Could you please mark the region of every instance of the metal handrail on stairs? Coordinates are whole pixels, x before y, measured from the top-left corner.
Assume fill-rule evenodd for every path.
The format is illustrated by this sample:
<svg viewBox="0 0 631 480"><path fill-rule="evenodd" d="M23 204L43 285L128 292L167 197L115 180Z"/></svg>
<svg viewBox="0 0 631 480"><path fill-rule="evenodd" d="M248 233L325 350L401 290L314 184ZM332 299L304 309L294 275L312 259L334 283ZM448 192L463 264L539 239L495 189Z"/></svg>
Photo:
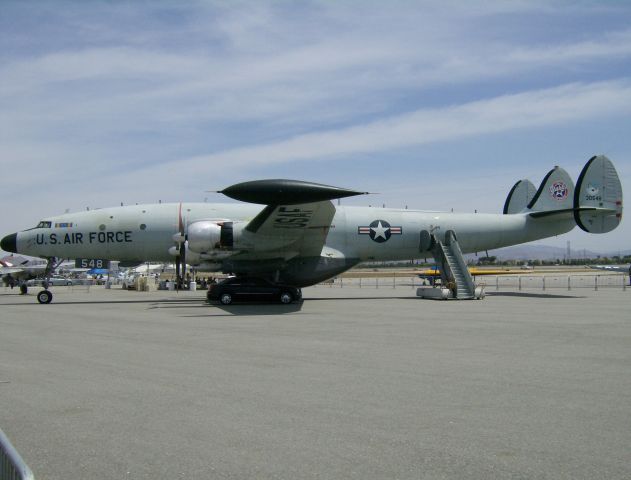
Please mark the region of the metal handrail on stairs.
<svg viewBox="0 0 631 480"><path fill-rule="evenodd" d="M0 479L5 480L33 480L34 476L32 472L1 429L0 430Z"/></svg>
<svg viewBox="0 0 631 480"><path fill-rule="evenodd" d="M473 298L475 294L475 284L469 272L454 232L450 230L445 233L445 241L441 242L439 239L434 237L435 244L434 253L435 259L440 261L441 265L440 271L443 284L446 285L450 282L454 282L456 286L454 290L454 296L461 299L468 298Z"/></svg>

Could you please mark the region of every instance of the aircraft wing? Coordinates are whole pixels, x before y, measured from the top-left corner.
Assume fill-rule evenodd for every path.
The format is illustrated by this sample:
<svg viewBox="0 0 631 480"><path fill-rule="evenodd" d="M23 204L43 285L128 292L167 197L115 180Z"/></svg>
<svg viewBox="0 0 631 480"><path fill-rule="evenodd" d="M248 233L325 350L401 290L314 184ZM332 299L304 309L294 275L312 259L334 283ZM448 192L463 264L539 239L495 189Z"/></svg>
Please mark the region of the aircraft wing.
<svg viewBox="0 0 631 480"><path fill-rule="evenodd" d="M264 250L270 252L276 252L287 259L294 256L320 256L335 213L335 208L331 201L321 201L317 202L289 205L268 205L253 219L244 227L244 238L249 243L256 245L256 250Z"/></svg>
<svg viewBox="0 0 631 480"><path fill-rule="evenodd" d="M24 269L23 268L15 267L0 267L0 275L4 276L4 275L20 273L24 271Z"/></svg>
<svg viewBox="0 0 631 480"><path fill-rule="evenodd" d="M5 282L9 277L9 275L16 280L35 278L43 274L45 271L46 266L33 265L31 266L6 266L0 267L0 276Z"/></svg>
<svg viewBox="0 0 631 480"><path fill-rule="evenodd" d="M46 271L46 265L30 265L32 266L10 267L0 267L0 275L14 274L23 273L27 273L33 275L37 275Z"/></svg>
<svg viewBox="0 0 631 480"><path fill-rule="evenodd" d="M232 198L242 201L267 205L264 209L246 225L243 231L243 239L252 246L252 250L239 257L250 256L254 258L282 258L287 259L297 256L320 256L336 210L331 200L368 193L320 184L293 180L275 179L246 182L230 186L220 192Z"/></svg>

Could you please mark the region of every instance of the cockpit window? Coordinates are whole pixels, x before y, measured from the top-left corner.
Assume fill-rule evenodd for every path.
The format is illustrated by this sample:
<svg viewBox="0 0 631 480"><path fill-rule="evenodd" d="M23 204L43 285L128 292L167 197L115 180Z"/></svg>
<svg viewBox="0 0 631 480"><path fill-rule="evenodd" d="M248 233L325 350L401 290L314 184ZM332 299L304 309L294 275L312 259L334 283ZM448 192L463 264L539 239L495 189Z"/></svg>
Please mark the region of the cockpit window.
<svg viewBox="0 0 631 480"><path fill-rule="evenodd" d="M51 221L40 221L37 226L36 228L51 228Z"/></svg>

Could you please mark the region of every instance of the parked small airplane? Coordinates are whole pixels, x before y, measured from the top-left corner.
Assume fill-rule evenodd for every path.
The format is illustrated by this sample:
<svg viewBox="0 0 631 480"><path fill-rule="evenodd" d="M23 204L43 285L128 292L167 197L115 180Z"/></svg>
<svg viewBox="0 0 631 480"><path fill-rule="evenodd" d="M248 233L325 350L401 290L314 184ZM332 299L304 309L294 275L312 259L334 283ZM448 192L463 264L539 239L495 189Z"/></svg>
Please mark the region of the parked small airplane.
<svg viewBox="0 0 631 480"><path fill-rule="evenodd" d="M27 293L27 281L39 278L45 279L50 277L53 270L49 268L49 264L40 258L10 255L0 259L0 275L2 278L2 283L6 286L19 286L21 293ZM72 270L70 262L64 261L54 263L55 268L59 268L59 271L66 272Z"/></svg>
<svg viewBox="0 0 631 480"><path fill-rule="evenodd" d="M480 276L493 276L500 275L523 274L523 271L512 268L481 268L472 266L467 268L469 272L473 277ZM439 277L441 276L441 270L437 267L430 267L432 268L422 269L416 273L420 278Z"/></svg>
<svg viewBox="0 0 631 480"><path fill-rule="evenodd" d="M629 275L629 284L631 287L631 265L597 265L591 266L589 268L606 271L610 272L621 273Z"/></svg>
<svg viewBox="0 0 631 480"><path fill-rule="evenodd" d="M631 275L631 265L596 265L592 266L589 266L589 268L608 271L614 272L625 273Z"/></svg>
<svg viewBox="0 0 631 480"><path fill-rule="evenodd" d="M0 275L5 286L14 286L26 281L37 277L45 273L47 264L38 258L28 258L21 256L10 255L0 259Z"/></svg>
<svg viewBox="0 0 631 480"><path fill-rule="evenodd" d="M563 234L577 226L589 233L606 233L617 227L621 220L623 207L621 183L612 162L604 156L595 156L588 161L577 180L576 187L566 171L556 166L545 177L537 190L529 180L519 180L510 191L502 214L467 214L335 205L331 200L367 193L314 183L290 180L261 180L236 184L219 192L246 204L185 203L124 206L66 214L42 220L33 228L5 236L0 243L1 249L52 259L58 257L120 260L127 262L176 262L177 274L181 279L181 265L195 265L205 270L262 277L276 283L300 287L312 285L337 275L364 261L394 261L432 257L458 287L457 298L469 298L472 283L461 254L488 250ZM49 303L53 295L45 290L38 294L38 302Z"/></svg>

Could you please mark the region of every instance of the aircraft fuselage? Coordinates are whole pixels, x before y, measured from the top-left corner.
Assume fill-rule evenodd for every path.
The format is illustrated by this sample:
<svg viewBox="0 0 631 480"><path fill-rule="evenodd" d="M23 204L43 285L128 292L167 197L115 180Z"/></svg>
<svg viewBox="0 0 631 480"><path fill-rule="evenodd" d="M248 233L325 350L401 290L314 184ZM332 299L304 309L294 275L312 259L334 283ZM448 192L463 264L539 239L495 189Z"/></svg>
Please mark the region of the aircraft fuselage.
<svg viewBox="0 0 631 480"><path fill-rule="evenodd" d="M260 180L235 184L221 191L226 196L246 203L179 203L125 206L62 215L42 220L36 227L4 237L0 242L2 250L47 258L74 258L116 260L127 262L175 262L177 267L188 264L205 271L219 271L244 275L256 275L297 287L311 285L332 277L361 262L410 260L444 255L443 247L457 241L458 262L463 263L461 253L477 252L528 242L569 232L577 225L586 232L600 234L616 229L622 218L622 187L613 163L605 155L591 157L579 175L576 187L568 173L558 166L550 170L537 189L527 180L519 180L509 192L502 214L455 213L333 205L332 200L366 193L316 183L281 179Z"/></svg>
<svg viewBox="0 0 631 480"><path fill-rule="evenodd" d="M482 251L525 242L569 232L576 225L571 218L535 221L526 214L468 214L367 207L337 206L320 255L307 258L268 259L268 263L275 261L282 278L302 286L317 282L343 271L362 261L391 261L431 257L431 252L424 251L420 243L420 232L425 230L441 238L449 230L456 232L463 253ZM240 222L244 225L255 217L264 207L248 204L172 203L116 207L61 215L45 219L37 227L17 233L15 240L16 251L22 254L43 257L74 258L94 258L127 261L173 262L173 254L169 252L179 231L180 219L189 224L203 220ZM256 260L249 259L247 250L222 258L220 263L224 271L256 270Z"/></svg>

